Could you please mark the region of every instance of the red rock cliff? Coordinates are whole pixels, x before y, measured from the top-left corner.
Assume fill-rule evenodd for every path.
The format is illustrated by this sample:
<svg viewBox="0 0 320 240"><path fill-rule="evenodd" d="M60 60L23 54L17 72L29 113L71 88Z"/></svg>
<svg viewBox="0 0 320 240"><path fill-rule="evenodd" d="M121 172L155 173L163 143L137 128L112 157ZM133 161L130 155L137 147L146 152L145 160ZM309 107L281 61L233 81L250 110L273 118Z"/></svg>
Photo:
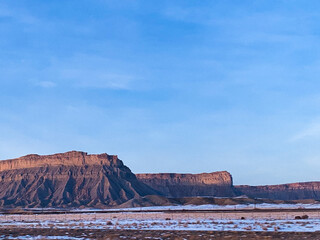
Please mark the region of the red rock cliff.
<svg viewBox="0 0 320 240"><path fill-rule="evenodd" d="M217 172L197 174L182 174L170 173L148 174L136 174L137 178L144 183L157 190L161 192L166 196L171 197L181 197L204 196L227 197L231 197L236 195L234 191L233 186L232 178L231 174L225 171Z"/></svg>
<svg viewBox="0 0 320 240"><path fill-rule="evenodd" d="M123 163L118 159L117 155L109 155L105 153L103 154L95 154L89 155L84 152L73 151L69 152L50 155L42 156L34 154L29 155L15 159L8 160L4 160L0 161L0 171L27 168L43 167L52 166L50 167L63 165L66 166L72 166L95 165L120 165Z"/></svg>
<svg viewBox="0 0 320 240"><path fill-rule="evenodd" d="M120 204L133 198L157 193L152 189L138 180L128 167L126 167L118 157L106 154L91 155L81 152L72 151L66 153L43 156L35 155L30 155L16 159L0 161L0 206L43 207L77 207L81 206L100 207Z"/></svg>

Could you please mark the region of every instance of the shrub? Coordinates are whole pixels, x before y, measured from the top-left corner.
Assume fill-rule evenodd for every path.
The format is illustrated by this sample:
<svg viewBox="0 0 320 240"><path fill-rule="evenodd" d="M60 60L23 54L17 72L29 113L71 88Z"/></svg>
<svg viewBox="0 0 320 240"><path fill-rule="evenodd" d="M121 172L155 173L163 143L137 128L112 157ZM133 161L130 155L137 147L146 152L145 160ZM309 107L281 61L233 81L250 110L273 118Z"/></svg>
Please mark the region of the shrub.
<svg viewBox="0 0 320 240"><path fill-rule="evenodd" d="M277 231L281 229L277 226L274 226L274 231Z"/></svg>
<svg viewBox="0 0 320 240"><path fill-rule="evenodd" d="M252 226L247 226L242 229L244 229L248 231L251 231L252 230Z"/></svg>

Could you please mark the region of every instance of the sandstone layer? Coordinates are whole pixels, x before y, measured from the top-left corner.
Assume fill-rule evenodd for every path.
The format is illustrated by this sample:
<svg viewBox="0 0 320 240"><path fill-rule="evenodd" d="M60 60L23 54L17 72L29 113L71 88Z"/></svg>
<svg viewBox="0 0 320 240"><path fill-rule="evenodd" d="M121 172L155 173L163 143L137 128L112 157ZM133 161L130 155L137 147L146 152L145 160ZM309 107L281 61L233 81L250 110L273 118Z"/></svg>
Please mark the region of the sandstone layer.
<svg viewBox="0 0 320 240"><path fill-rule="evenodd" d="M64 165L65 166L72 166L95 165L105 165L109 166L112 165L116 166L118 164L123 165L122 161L118 159L117 155L109 155L105 153L101 154L94 154L90 155L84 152L72 151L71 152L54 154L52 155L41 156L36 154L32 154L15 159L5 160L0 161L0 171L9 170L28 168L45 167L51 167Z"/></svg>
<svg viewBox="0 0 320 240"><path fill-rule="evenodd" d="M30 155L16 159L0 161L0 206L43 207L78 207L85 206L98 207L118 205L130 199L157 193L154 190L139 181L133 173L123 163L117 156L105 154L92 155L82 152L71 151L66 153L44 156L34 155Z"/></svg>
<svg viewBox="0 0 320 240"><path fill-rule="evenodd" d="M236 196L236 194L233 187L233 183L231 174L225 171L217 172L197 174L182 174L170 173L148 174L136 174L137 178L144 183L148 185L154 189L162 193L167 197L188 197L203 196L226 197L231 197Z"/></svg>
<svg viewBox="0 0 320 240"><path fill-rule="evenodd" d="M278 200L292 200L309 199L313 199L320 200L320 182L302 182L300 183L296 183L276 185L254 186L250 186L246 185L234 186L240 194L243 194L253 198L264 198Z"/></svg>

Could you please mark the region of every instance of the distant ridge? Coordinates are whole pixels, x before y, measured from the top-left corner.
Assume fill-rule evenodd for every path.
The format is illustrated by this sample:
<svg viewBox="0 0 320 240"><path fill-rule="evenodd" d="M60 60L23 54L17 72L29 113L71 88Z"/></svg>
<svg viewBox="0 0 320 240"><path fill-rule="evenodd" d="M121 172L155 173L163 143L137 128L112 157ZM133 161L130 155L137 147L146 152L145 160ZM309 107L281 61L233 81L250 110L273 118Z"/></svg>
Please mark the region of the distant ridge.
<svg viewBox="0 0 320 240"><path fill-rule="evenodd" d="M226 171L197 174L184 174L168 173L146 174L136 174L137 178L144 183L161 192L165 196L170 198L197 197L227 197L246 196L250 198L256 198L276 200L283 200L287 201L294 200L320 200L320 182L304 182L274 185L254 186L244 185L234 186L231 174Z"/></svg>
<svg viewBox="0 0 320 240"><path fill-rule="evenodd" d="M271 185L253 186L243 185L235 186L236 190L246 195L249 197L258 198L264 198L276 200L290 200L311 199L320 200L320 182L313 181L315 182L303 182L284 184L275 185Z"/></svg>

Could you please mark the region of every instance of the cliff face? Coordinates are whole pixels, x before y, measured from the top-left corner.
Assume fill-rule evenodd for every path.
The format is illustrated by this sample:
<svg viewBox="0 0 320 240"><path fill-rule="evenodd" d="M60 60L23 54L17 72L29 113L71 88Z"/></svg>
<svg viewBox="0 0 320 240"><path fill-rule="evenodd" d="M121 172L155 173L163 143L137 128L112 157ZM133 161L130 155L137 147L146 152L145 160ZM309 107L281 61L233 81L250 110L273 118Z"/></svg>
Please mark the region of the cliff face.
<svg viewBox="0 0 320 240"><path fill-rule="evenodd" d="M106 154L92 155L82 152L71 151L66 153L44 156L34 155L30 155L16 159L0 161L0 206L44 207L67 207L90 206L94 207L105 206L110 206L120 204L132 198L156 193L153 189L140 182L130 170L118 157Z"/></svg>
<svg viewBox="0 0 320 240"><path fill-rule="evenodd" d="M276 200L289 200L312 199L320 199L320 182L304 182L300 183L296 183L276 185L254 186L249 186L245 185L235 186L235 187L240 194L244 194L249 197L256 198L264 198Z"/></svg>
<svg viewBox="0 0 320 240"><path fill-rule="evenodd" d="M118 159L117 155L109 155L105 153L103 154L95 154L89 155L85 152L71 151L71 152L42 156L34 154L29 155L18 158L17 159L5 160L0 161L0 171L27 168L45 167L50 166L50 167L63 165L66 166L75 166L92 165L96 165L119 166L124 164Z"/></svg>
<svg viewBox="0 0 320 240"><path fill-rule="evenodd" d="M168 197L183 197L204 196L227 197L232 197L236 195L233 186L232 177L229 172L223 171L224 172L219 172L196 174L180 174L170 173L148 174L136 174L137 178L144 183L148 185L154 189L159 191Z"/></svg>

